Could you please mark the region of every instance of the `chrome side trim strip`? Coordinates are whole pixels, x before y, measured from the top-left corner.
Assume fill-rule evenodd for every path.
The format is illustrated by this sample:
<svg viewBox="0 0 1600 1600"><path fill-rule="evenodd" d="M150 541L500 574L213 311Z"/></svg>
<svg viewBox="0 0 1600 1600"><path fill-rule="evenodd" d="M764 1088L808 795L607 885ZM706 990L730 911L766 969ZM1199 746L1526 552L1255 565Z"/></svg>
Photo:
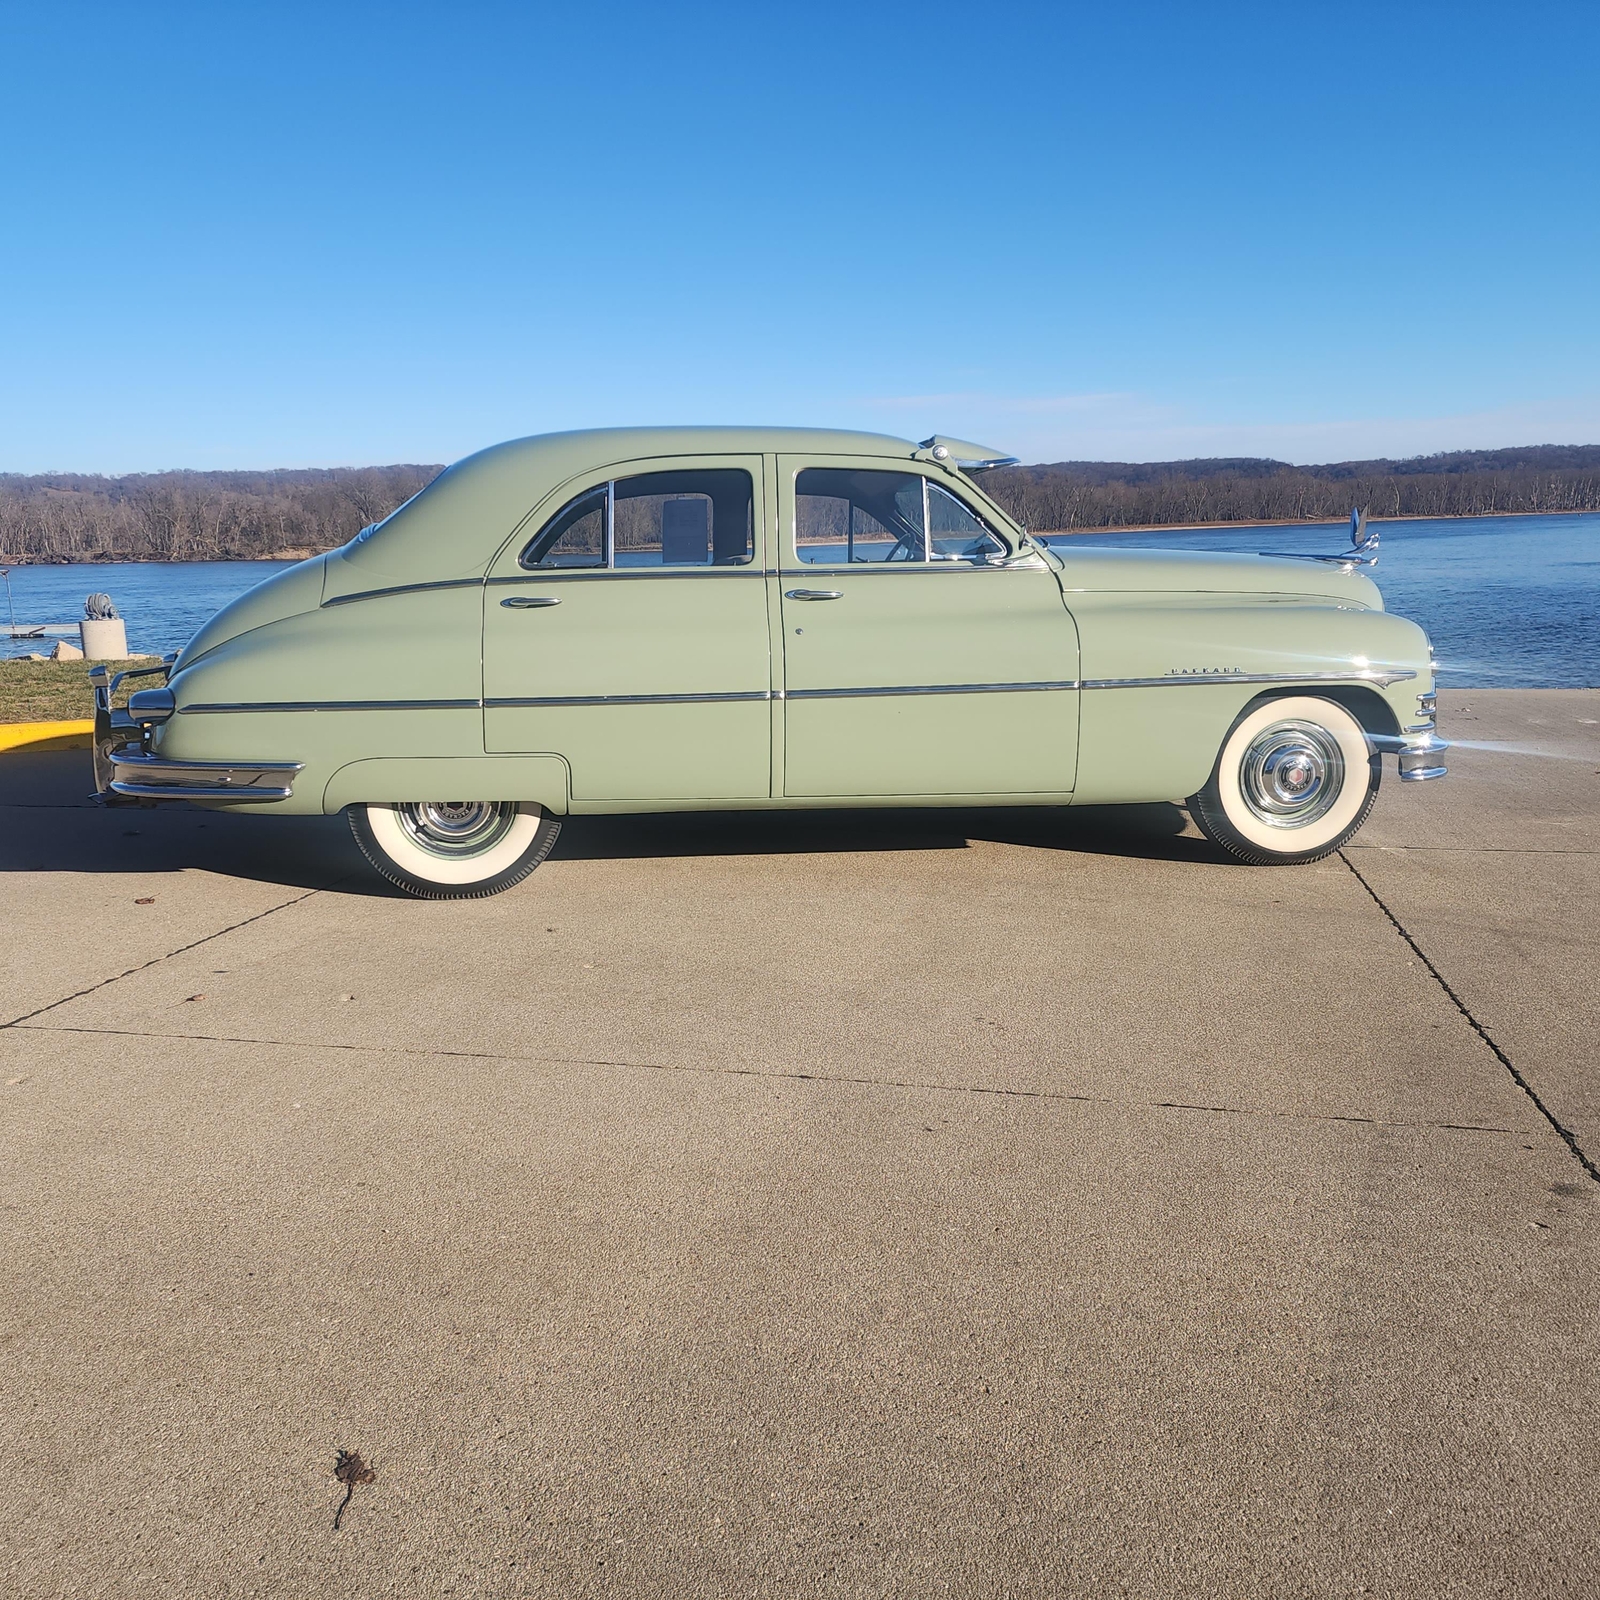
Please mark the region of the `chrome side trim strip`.
<svg viewBox="0 0 1600 1600"><path fill-rule="evenodd" d="M787 690L783 697L789 700L839 698L1004 693L1024 693L1075 690L1081 686L1074 680L1058 681L939 685L895 686Z"/></svg>
<svg viewBox="0 0 1600 1600"><path fill-rule="evenodd" d="M1382 687L1417 677L1416 670L1395 669L1322 672L1274 673L1215 672L1174 673L1155 677L1082 680L1081 688L1087 690L1139 687L1169 687L1189 685L1235 683L1246 684L1330 682L1371 684Z"/></svg>
<svg viewBox="0 0 1600 1600"><path fill-rule="evenodd" d="M583 696L499 697L484 700L485 709L627 705L692 704L747 702L763 702L776 698L770 690L711 693L622 694Z"/></svg>
<svg viewBox="0 0 1600 1600"><path fill-rule="evenodd" d="M478 709L482 702L476 698L470 699L346 701L330 702L199 703L180 706L178 714L215 714L260 712L267 713L297 713L304 712L469 709Z"/></svg>
<svg viewBox="0 0 1600 1600"><path fill-rule="evenodd" d="M481 586L484 580L480 577L450 580L440 580L379 588L335 596L321 601L321 609L372 599L396 595L457 588Z"/></svg>
<svg viewBox="0 0 1600 1600"><path fill-rule="evenodd" d="M659 569L622 567L618 568L528 568L516 575L492 577L486 580L489 586L552 582L705 579L717 580L764 578L775 575L774 571L746 565L721 567L708 565L704 567Z"/></svg>
<svg viewBox="0 0 1600 1600"><path fill-rule="evenodd" d="M712 703L789 699L895 697L925 695L1021 693L1149 687L1171 687L1204 684L1290 684L1316 682L1368 683L1383 686L1417 676L1406 668L1385 671L1304 673L1198 673L1139 678L929 685L900 685L695 693L506 697L485 699L393 700L316 702L202 703L182 706L177 714L286 713L372 711L472 710L485 708Z"/></svg>

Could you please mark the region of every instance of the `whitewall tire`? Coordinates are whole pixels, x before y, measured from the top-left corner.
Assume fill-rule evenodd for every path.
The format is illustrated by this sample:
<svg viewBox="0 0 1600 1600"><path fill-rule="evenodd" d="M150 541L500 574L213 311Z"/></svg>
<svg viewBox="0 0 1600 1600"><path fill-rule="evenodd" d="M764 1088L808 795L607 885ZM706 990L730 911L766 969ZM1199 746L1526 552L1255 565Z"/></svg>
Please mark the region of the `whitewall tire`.
<svg viewBox="0 0 1600 1600"><path fill-rule="evenodd" d="M1340 703L1316 696L1290 696L1265 701L1247 710L1227 736L1208 784L1187 803L1196 824L1211 841L1250 864L1290 864L1314 861L1332 853L1362 826L1377 796L1382 764L1356 717Z"/></svg>
<svg viewBox="0 0 1600 1600"><path fill-rule="evenodd" d="M559 832L560 822L535 803L439 801L352 805L348 812L351 829L366 858L380 874L412 895L424 898L475 898L495 894L525 879L547 856Z"/></svg>

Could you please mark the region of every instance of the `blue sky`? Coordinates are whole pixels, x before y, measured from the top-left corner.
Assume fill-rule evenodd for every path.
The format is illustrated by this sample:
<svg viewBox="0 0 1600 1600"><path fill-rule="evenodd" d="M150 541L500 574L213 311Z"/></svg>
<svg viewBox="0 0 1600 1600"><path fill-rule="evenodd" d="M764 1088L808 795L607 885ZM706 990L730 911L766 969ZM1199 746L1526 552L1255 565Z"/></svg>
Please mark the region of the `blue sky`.
<svg viewBox="0 0 1600 1600"><path fill-rule="evenodd" d="M1268 454L1297 462L1519 443L1600 441L1600 98L1593 89L1600 6L1528 3L900 5L78 4L0 4L0 470L126 470L450 460L505 436L635 422L773 422L966 435L1036 460Z"/></svg>

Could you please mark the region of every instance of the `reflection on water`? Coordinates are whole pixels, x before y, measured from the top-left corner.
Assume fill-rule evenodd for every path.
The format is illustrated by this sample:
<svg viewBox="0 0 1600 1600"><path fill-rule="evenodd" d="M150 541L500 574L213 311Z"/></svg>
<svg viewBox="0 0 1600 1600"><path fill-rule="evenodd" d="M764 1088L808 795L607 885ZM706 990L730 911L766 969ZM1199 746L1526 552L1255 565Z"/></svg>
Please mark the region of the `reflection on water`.
<svg viewBox="0 0 1600 1600"><path fill-rule="evenodd" d="M1390 610L1414 618L1428 630L1441 664L1440 682L1448 686L1600 686L1600 513L1541 517L1501 517L1380 523L1382 547L1375 576ZM178 648L214 611L289 562L210 562L24 566L12 569L11 582L18 622L71 623L82 616L84 598L93 591L108 591L127 622L131 650L161 653ZM1087 535L1053 541L1062 556L1087 545L1255 552L1266 549L1332 553L1344 547L1344 528L1292 526ZM46 641L6 641L10 655L50 650Z"/></svg>

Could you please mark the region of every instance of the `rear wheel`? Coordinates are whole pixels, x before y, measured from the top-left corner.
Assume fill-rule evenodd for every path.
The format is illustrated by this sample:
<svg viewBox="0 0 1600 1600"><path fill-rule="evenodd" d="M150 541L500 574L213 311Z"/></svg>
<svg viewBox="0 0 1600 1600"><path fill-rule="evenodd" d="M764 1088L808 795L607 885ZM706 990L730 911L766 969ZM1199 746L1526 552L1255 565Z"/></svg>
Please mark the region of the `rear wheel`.
<svg viewBox="0 0 1600 1600"><path fill-rule="evenodd" d="M464 801L359 804L348 808L350 827L364 855L378 872L411 895L434 899L486 897L510 887L527 877L547 857L559 831L560 822L535 803Z"/></svg>
<svg viewBox="0 0 1600 1600"><path fill-rule="evenodd" d="M1336 850L1362 826L1376 798L1381 775L1381 758L1371 747L1359 722L1343 705L1320 697L1294 696L1264 702L1243 715L1228 735L1208 784L1187 803L1195 822L1210 840L1250 864L1294 864L1319 860Z"/></svg>

